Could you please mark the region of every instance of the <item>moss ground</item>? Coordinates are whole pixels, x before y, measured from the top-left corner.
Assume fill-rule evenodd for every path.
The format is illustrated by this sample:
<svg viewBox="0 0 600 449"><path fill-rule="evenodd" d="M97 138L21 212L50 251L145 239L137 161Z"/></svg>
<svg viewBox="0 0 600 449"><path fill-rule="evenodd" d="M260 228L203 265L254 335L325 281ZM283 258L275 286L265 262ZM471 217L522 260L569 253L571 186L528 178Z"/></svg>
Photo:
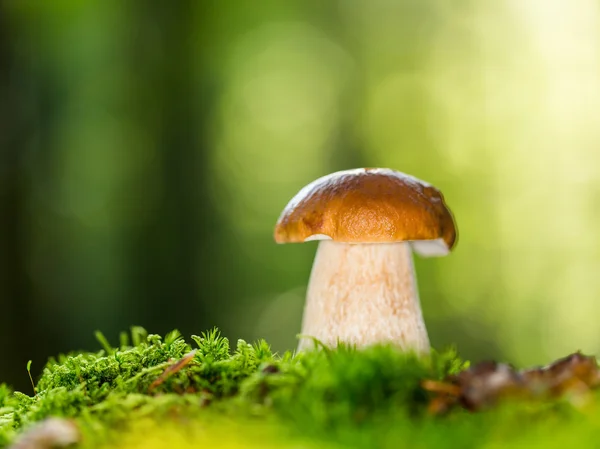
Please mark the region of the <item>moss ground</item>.
<svg viewBox="0 0 600 449"><path fill-rule="evenodd" d="M440 379L463 368L466 364L451 350L421 358L401 352L390 346L380 346L358 351L344 347L333 350L317 350L294 356L290 353L274 355L265 341L251 345L241 340L232 349L228 340L215 331L192 337L190 345L176 331L165 336L149 335L141 328L133 328L131 334L122 334L119 347L112 348L102 335L97 334L104 349L96 353L62 355L49 361L36 385L36 395L14 392L6 385L0 386L0 447L6 447L35 423L49 416L73 418L83 434L81 447L155 448L166 447L177 449L208 446L212 448L393 448L402 447L419 448L584 447L600 446L600 410L595 397L583 403L564 399L551 402L510 402L486 412L474 413L458 410L441 417L430 417L426 411L429 395L419 387L422 379Z"/></svg>

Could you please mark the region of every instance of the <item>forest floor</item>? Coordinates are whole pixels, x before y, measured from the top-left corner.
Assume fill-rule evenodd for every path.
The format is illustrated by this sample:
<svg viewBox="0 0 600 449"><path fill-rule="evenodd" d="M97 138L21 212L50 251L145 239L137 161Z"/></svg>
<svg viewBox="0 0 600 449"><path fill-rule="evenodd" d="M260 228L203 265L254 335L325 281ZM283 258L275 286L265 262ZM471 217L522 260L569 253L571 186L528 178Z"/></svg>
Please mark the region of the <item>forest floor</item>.
<svg viewBox="0 0 600 449"><path fill-rule="evenodd" d="M502 364L481 364L470 368L452 349L425 357L404 353L389 344L358 350L342 346L333 350L324 348L299 354L273 354L264 340L251 345L241 340L233 347L215 330L192 338L189 344L175 331L163 337L146 333L142 328L133 328L130 334L122 334L119 347L111 347L102 334L96 334L103 348L99 353L68 354L49 360L31 395L12 391L7 385L0 385L0 447L45 448L73 443L82 448L188 448L197 447L226 448L412 448L492 448L513 447L542 448L593 447L600 444L600 396L596 391L600 377L595 359L576 354L545 369L519 371Z"/></svg>

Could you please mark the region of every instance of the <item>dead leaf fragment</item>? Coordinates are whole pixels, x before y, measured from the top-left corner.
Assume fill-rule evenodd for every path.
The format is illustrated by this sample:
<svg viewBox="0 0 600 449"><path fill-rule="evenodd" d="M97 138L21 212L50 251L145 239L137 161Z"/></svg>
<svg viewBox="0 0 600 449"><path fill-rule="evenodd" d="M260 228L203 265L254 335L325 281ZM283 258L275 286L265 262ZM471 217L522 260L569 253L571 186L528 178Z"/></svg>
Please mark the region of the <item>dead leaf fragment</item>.
<svg viewBox="0 0 600 449"><path fill-rule="evenodd" d="M35 424L22 433L10 447L10 449L40 449L63 448L81 442L81 434L78 427L74 421L68 419L58 418L48 418Z"/></svg>
<svg viewBox="0 0 600 449"><path fill-rule="evenodd" d="M600 386L600 371L595 357L582 355L578 352L560 359L545 367L539 367L518 371L510 365L491 361L480 363L456 375L450 376L442 381L426 380L422 382L422 388L433 394L429 406L429 412L433 414L441 414L459 405L468 410L475 411L488 408L505 398L556 398L566 396L580 398Z"/></svg>

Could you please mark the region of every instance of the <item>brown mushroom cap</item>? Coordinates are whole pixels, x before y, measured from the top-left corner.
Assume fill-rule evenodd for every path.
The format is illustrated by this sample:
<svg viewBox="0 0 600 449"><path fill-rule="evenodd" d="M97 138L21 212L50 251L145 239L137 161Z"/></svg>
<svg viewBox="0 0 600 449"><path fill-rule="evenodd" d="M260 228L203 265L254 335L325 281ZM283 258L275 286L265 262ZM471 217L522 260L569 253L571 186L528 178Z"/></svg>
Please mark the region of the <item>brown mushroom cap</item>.
<svg viewBox="0 0 600 449"><path fill-rule="evenodd" d="M439 255L452 249L456 240L456 230L452 214L444 202L441 192L432 186L411 176L389 169L355 169L333 173L318 179L305 187L288 203L277 222L274 236L277 243L289 243L325 239L350 243L375 243L413 241L436 241L441 244L441 251L431 251L422 245L423 252L413 245L416 251L426 255Z"/></svg>

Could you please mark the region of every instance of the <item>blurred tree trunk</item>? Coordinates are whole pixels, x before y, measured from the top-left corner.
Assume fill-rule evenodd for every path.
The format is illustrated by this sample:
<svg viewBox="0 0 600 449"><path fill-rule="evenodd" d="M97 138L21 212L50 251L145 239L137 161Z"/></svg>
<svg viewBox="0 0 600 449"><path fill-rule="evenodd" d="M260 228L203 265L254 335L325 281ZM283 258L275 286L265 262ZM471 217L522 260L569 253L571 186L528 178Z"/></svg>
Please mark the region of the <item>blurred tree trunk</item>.
<svg viewBox="0 0 600 449"><path fill-rule="evenodd" d="M26 253L23 247L27 241L26 237L28 225L25 219L24 206L26 195L26 181L23 168L26 151L26 125L22 106L23 96L18 90L15 66L16 64L10 41L10 27L1 3L0 4L0 352L2 359L0 366L0 382L8 382L23 388L26 384L25 366L27 355L21 350L32 344L29 314L31 298L24 257ZM15 373L22 372L23 376L15 377ZM23 369L14 369L21 364Z"/></svg>
<svg viewBox="0 0 600 449"><path fill-rule="evenodd" d="M135 317L143 317L143 325L150 326L152 331L167 331L175 327L185 332L199 332L214 324L207 314L210 307L208 303L216 294L210 274L212 247L211 241L215 236L211 225L214 215L205 183L208 164L203 163L209 153L207 137L203 135L207 119L214 104L212 87L206 60L206 41L196 37L211 27L211 2L196 3L189 0L172 5L158 2L150 5L142 1L136 9L139 15L137 40L132 48L132 64L144 68L139 81L144 85L142 98L138 98L141 108L152 108L151 121L145 124L157 145L161 163L162 200L156 212L141 232L137 228L131 237L132 268L135 280L131 285L131 299L137 310ZM210 45L216 46L216 35ZM193 12L200 7L203 13ZM198 247L205 249L198 255Z"/></svg>

